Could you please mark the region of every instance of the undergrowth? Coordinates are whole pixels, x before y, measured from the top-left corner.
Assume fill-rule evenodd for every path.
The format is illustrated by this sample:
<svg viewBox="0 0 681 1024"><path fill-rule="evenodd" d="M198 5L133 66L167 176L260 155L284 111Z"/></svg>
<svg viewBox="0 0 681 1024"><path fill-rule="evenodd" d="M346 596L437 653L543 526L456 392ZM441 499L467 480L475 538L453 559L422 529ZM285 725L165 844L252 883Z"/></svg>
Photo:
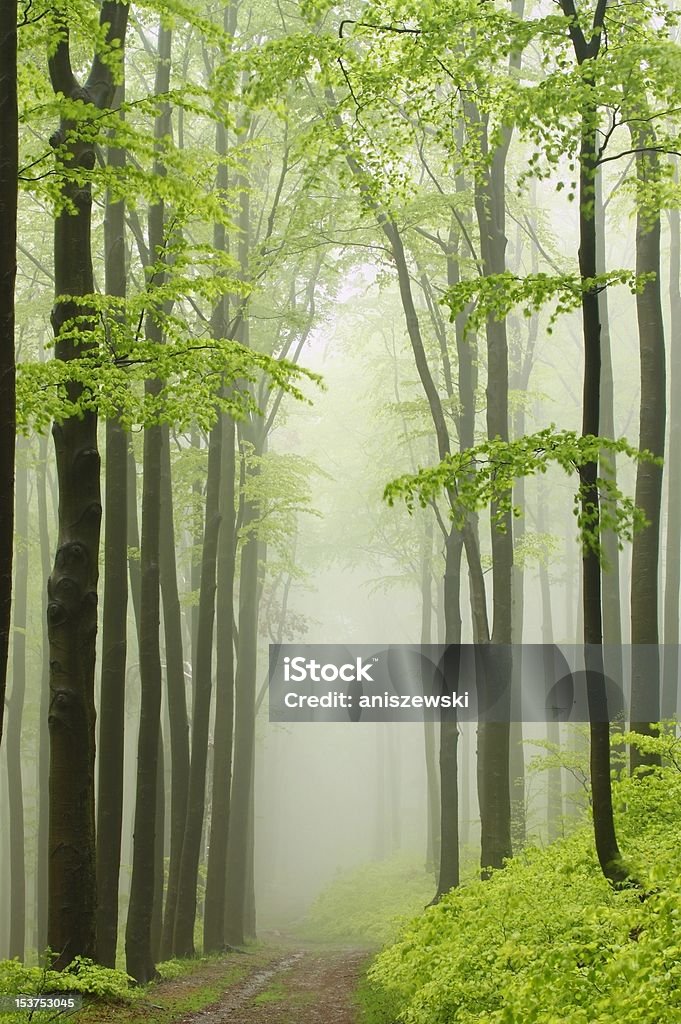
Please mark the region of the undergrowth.
<svg viewBox="0 0 681 1024"><path fill-rule="evenodd" d="M610 1024L677 1024L681 1017L681 745L672 734L643 742L664 755L666 766L647 775L619 782L615 789L620 844L640 887L616 892L605 882L596 859L590 827L544 849L529 848L485 882L477 881L453 891L404 928L398 941L383 951L372 964L360 994L364 1024Z"/></svg>

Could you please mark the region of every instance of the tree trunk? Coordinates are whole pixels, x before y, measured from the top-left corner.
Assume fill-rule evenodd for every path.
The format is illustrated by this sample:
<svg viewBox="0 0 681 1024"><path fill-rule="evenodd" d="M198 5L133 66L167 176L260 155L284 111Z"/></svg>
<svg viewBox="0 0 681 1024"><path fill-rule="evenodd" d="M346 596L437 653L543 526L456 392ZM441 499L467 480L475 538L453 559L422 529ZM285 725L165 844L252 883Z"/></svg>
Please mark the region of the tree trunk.
<svg viewBox="0 0 681 1024"><path fill-rule="evenodd" d="M23 961L25 948L26 908L25 829L21 747L23 718L26 687L26 652L29 558L28 518L29 514L27 462L29 447L23 437L17 446L15 535L16 539L15 571L16 577L13 613L12 684L8 707L8 729L6 742L10 837L10 914L9 957Z"/></svg>
<svg viewBox="0 0 681 1024"><path fill-rule="evenodd" d="M97 951L99 964L115 968L118 934L118 907L123 801L123 778L128 589L127 572L127 520L128 436L118 420L110 419L106 424L105 532L104 545L104 588L102 630L102 671L101 675L97 818ZM107 294L122 297L126 294L125 223L124 201L114 202L107 196L104 225L105 267L105 286ZM124 167L125 151L110 146L108 160L110 168ZM118 95L122 100L123 90L119 89Z"/></svg>
<svg viewBox="0 0 681 1024"><path fill-rule="evenodd" d="M47 494L48 437L41 435L39 439L39 462L36 481L42 584L42 643L40 704L38 733L37 792L38 809L35 902L36 938L35 944L39 959L45 951L47 944L49 807L48 800L49 778L49 744L48 721L49 695L49 644L45 606L50 570L50 541L48 525Z"/></svg>
<svg viewBox="0 0 681 1024"><path fill-rule="evenodd" d="M145 983L157 976L152 953L152 925L155 891L155 840L157 821L157 783L162 677L160 650L160 528L162 429L159 424L144 428L142 519L140 555L141 568L140 621L139 640L141 697L132 875L125 944L127 972L140 983ZM165 259L164 203L160 202L149 207L149 249L153 263ZM169 88L171 41L171 30L160 26L159 31L155 93L164 94ZM154 311L147 313L145 328L147 340L158 345L163 342L163 332ZM156 119L154 137L159 140L169 133L170 107L165 103ZM148 380L144 391L153 398L160 393L160 380ZM165 275L156 270L154 283L162 286ZM163 167L155 161L156 173L163 174Z"/></svg>
<svg viewBox="0 0 681 1024"><path fill-rule="evenodd" d="M160 727L161 692L159 567L161 429L158 425L145 428L144 438L141 561L140 669L141 703L138 748L133 858L130 897L125 942L127 972L143 985L157 975L151 952L151 930L155 887L155 849L157 769ZM146 384L147 394L158 394L156 381ZM151 339L155 327L147 332Z"/></svg>
<svg viewBox="0 0 681 1024"><path fill-rule="evenodd" d="M173 936L176 913L180 866L187 808L190 756L182 632L182 618L177 577L172 484L168 426L163 426L162 434L160 557L160 574L165 642L167 690L170 734L171 783L170 832L170 851L168 877L161 943L161 960L169 959L173 954Z"/></svg>
<svg viewBox="0 0 681 1024"><path fill-rule="evenodd" d="M426 871L435 873L440 863L440 800L436 753L436 738L434 722L424 715L424 745L426 776L427 822L426 861ZM421 556L421 622L420 642L423 647L432 643L432 573L431 568L433 549L433 521L430 517L425 525Z"/></svg>
<svg viewBox="0 0 681 1024"><path fill-rule="evenodd" d="M478 747L480 760L479 791L481 818L481 867L484 876L490 868L502 868L505 859L511 856L510 756L510 699L507 695L508 718L506 722L480 723ZM502 646L493 656L492 674L488 679L500 694L508 689L511 678L513 535L510 511L497 522L498 504L492 501L491 545L493 569L492 590L493 612L491 643ZM482 171L475 188L475 203L479 229L482 264L487 275L505 272L505 169L506 149L499 147L494 155L490 172ZM487 431L489 439L508 440L508 351L505 321L489 316L486 324L488 377L486 393Z"/></svg>
<svg viewBox="0 0 681 1024"><path fill-rule="evenodd" d="M99 541L101 517L100 460L97 444L96 415L88 411L81 417L70 417L53 427L59 489L59 525L55 563L49 583L47 613L50 647L50 821L48 942L55 955L54 966L60 970L78 955L94 957L96 950L96 900L94 785L95 726L94 685ZM72 317L85 315L83 307L60 296L87 296L94 292L91 252L91 190L88 184L67 182L61 188L72 209L62 209L55 221L55 304L52 315L56 358L66 362L76 360L85 347L61 336L62 328ZM49 63L54 91L72 99L86 97L100 109L110 106L114 90L112 68L95 55L88 79L82 88L71 70L68 32L65 28ZM105 33L107 44L119 43L122 52L129 7L107 0L102 6L99 24L108 26ZM93 143L76 141L66 145L68 163L87 170L96 164ZM63 144L71 125L64 120L51 140L55 146ZM76 402L82 393L80 384L69 384L68 397Z"/></svg>
<svg viewBox="0 0 681 1024"><path fill-rule="evenodd" d="M0 743L3 735L3 728L11 614L14 517L14 471L16 424L15 381L15 323L14 296L16 267L18 152L17 63L17 0L6 0L0 7L0 236L2 243L0 250L0 493L2 497L0 504Z"/></svg>
<svg viewBox="0 0 681 1024"><path fill-rule="evenodd" d="M154 844L154 888L150 938L152 962L156 963L160 958L162 938L163 908L165 865L165 806L166 802L165 783L165 764L163 731L160 727L158 741L156 795L156 814Z"/></svg>
<svg viewBox="0 0 681 1024"><path fill-rule="evenodd" d="M139 527L137 478L137 469L134 450L130 442L127 449L127 524L128 546L130 550L128 557L128 570L133 611L137 638L139 643L141 608L141 570L139 554L140 542Z"/></svg>
<svg viewBox="0 0 681 1024"><path fill-rule="evenodd" d="M678 555L681 550L681 401L670 401L668 453L666 467L668 475L666 556L666 573L664 595L664 653L662 707L662 718L669 719L674 717L678 711L679 629L679 596L681 588L681 560ZM678 209L671 209L669 213L670 239L669 278L670 312L670 396L678 396L681 386L681 216ZM674 171L678 181L678 169Z"/></svg>
<svg viewBox="0 0 681 1024"><path fill-rule="evenodd" d="M197 634L193 675L194 681L194 697L189 788L179 881L177 910L174 933L175 954L181 956L193 956L197 883L206 791L206 773L212 687L212 663L215 610L217 550L220 525L219 491L222 456L222 423L219 418L210 434L208 457L207 486Z"/></svg>
<svg viewBox="0 0 681 1024"><path fill-rule="evenodd" d="M252 791L255 736L255 696L257 663L258 575L259 547L257 529L259 510L257 502L245 494L243 501L242 534L238 615L238 652L235 682L235 723L233 772L227 857L227 881L225 901L225 939L231 945L242 945L246 937L246 901L248 877L251 795ZM255 430L243 427L240 456L245 459L247 449L258 455L260 448ZM257 463L246 462L246 481L258 473Z"/></svg>
<svg viewBox="0 0 681 1024"><path fill-rule="evenodd" d="M602 575L602 597L604 661L607 674L615 680L623 680L621 608L620 589L620 562L619 539L615 530L605 528L602 532L601 542L604 561L604 569ZM614 408L614 388L607 290L603 290L598 297L601 326L601 361L600 436L615 439ZM599 274L606 272L605 231L605 212L602 200L602 172L597 169L595 185L596 253L597 269ZM611 481L613 486L617 486L617 462L615 453L606 452L600 460L599 471L602 477ZM624 708L611 708L613 718Z"/></svg>
<svg viewBox="0 0 681 1024"><path fill-rule="evenodd" d="M217 621L221 624L217 631L216 662L216 703L215 718L211 824L206 885L206 899L204 923L204 953L218 951L225 946L224 925L228 837L230 820L230 793L232 777L232 760L234 717L234 640L232 626L234 619L235 534L235 422L230 416L223 416L223 464L221 474L220 508L222 517L217 564Z"/></svg>
<svg viewBox="0 0 681 1024"><path fill-rule="evenodd" d="M603 661L601 603L601 572L598 552L585 544L582 557L583 575L582 581L585 664L588 675L587 689L590 724L590 760L594 829L597 854L604 874L613 884L621 884L627 877L617 842L614 823L610 771L610 727ZM600 424L600 378L601 368L599 307L597 290L593 288L583 290L582 313L585 354L584 373L582 434L598 436ZM588 113L584 118L580 157L580 234L579 263L582 280L596 277L596 239L594 207L595 146L591 129L592 117ZM581 474L581 511L597 534L600 516L597 480L597 466L595 462L584 465Z"/></svg>
<svg viewBox="0 0 681 1024"><path fill-rule="evenodd" d="M459 831L458 754L458 717L454 709L450 712L441 711L440 728L440 810L441 832L440 861L436 899L453 887L458 886L460 878ZM444 594L445 614L445 644L454 648L461 643L460 575L463 540L460 532L452 528L446 543L445 554ZM450 679L450 671L446 664L445 676ZM444 657L449 660L451 656L449 650ZM451 678L456 678L456 669L451 674Z"/></svg>
<svg viewBox="0 0 681 1024"><path fill-rule="evenodd" d="M185 671L182 637L182 616L177 578L172 483L168 427L163 426L162 435L160 555L160 577L164 624L171 763L170 855L161 945L161 959L169 959L173 954L173 935L176 912L178 884L188 796L189 764L189 733L186 698Z"/></svg>
<svg viewBox="0 0 681 1024"><path fill-rule="evenodd" d="M600 865L605 877L614 885L621 885L628 877L617 842L613 815L610 767L610 727L602 648L601 572L598 550L592 545L582 544L582 599L588 708L590 723L590 764L595 845ZM596 189L596 148L595 127L598 122L592 61L598 57L601 43L606 2L599 2L593 17L591 37L587 40L575 16L573 0L560 0L562 10L569 23L569 30L578 66L588 65L582 79L585 92L581 114L579 165L579 264L582 282L597 276ZM581 303L584 347L584 363L582 435L598 436L600 427L601 331L597 286L583 287ZM597 463L591 462L582 467L580 475L580 495L581 513L599 538L600 513Z"/></svg>
<svg viewBox="0 0 681 1024"><path fill-rule="evenodd" d="M554 641L553 619L551 589L547 564L544 559L540 559L538 572L541 603L541 639L544 649L545 675L548 679L553 669L553 656L550 648ZM547 772L547 829L548 841L552 842L559 838L562 833L562 776L560 767L550 767ZM546 528L545 515L546 494L542 479L539 480L537 527L540 534L544 533ZM560 723L549 719L547 723L547 740L556 746L560 746Z"/></svg>
<svg viewBox="0 0 681 1024"><path fill-rule="evenodd" d="M660 719L660 683L658 615L659 555L663 468L649 461L638 461L636 477L635 504L645 515L649 525L634 535L632 548L631 593L632 661L631 730L646 735L656 732L650 725ZM660 277L660 214L638 210L636 232L636 274L654 274L636 296L640 357L640 400L639 449L648 451L661 458L664 454L666 419L666 383L665 346ZM659 160L656 153L638 153L637 172L640 183L659 177ZM661 763L659 756L643 754L634 746L630 746L630 770ZM651 131L632 132L632 145L640 147L655 144Z"/></svg>

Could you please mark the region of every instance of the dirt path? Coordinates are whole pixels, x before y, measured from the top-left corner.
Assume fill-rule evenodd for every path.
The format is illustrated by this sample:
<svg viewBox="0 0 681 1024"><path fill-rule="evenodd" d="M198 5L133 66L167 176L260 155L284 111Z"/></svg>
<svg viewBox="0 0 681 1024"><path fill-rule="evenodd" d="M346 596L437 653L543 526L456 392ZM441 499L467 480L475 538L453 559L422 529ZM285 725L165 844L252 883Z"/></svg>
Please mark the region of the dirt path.
<svg viewBox="0 0 681 1024"><path fill-rule="evenodd" d="M323 950L306 949L289 953L253 973L227 991L220 1001L201 1011L183 1017L177 1024L356 1024L357 1012L354 997L357 982L368 955L365 950Z"/></svg>

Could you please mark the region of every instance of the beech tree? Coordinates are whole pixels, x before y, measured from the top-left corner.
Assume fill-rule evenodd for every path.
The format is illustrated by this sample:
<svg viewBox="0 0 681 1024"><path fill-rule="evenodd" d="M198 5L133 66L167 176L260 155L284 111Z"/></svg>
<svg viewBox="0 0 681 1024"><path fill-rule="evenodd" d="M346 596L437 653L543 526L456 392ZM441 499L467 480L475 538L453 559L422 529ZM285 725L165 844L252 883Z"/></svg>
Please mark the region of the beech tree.
<svg viewBox="0 0 681 1024"><path fill-rule="evenodd" d="M3 732L7 665L9 646L11 607L14 506L13 498L15 437L16 433L14 311L16 261L18 165L17 36L17 3L7 1L0 10L0 233L3 240L0 258L0 491L3 497L0 507L0 742Z"/></svg>
<svg viewBox="0 0 681 1024"><path fill-rule="evenodd" d="M49 584L48 620L50 648L50 825L48 941L57 967L64 967L77 955L94 956L96 949L95 810L94 789L95 725L94 686L99 537L101 515L100 460L97 443L97 416L92 410L71 416L53 426L59 490L59 532L53 570ZM77 299L94 293L91 246L91 187L87 176L96 162L94 143L79 133L68 108L51 140L61 177L61 207L55 219L55 304L52 319L55 336L55 357L65 362L76 361L87 351L87 341L73 325L87 319L88 309L79 305ZM128 16L128 5L104 0L100 20L107 54L95 53L87 80L81 85L72 69L68 24L61 23L49 65L53 90L69 103L86 102L96 111L110 107L115 87L115 48L122 55ZM77 403L83 386L74 381L67 386L70 401Z"/></svg>

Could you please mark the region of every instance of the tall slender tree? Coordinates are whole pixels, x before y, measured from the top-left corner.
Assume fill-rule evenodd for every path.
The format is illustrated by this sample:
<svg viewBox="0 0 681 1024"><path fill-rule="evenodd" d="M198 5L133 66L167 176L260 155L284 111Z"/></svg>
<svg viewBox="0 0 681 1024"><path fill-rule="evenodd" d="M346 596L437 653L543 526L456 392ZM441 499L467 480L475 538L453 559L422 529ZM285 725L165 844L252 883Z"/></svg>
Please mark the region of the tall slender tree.
<svg viewBox="0 0 681 1024"><path fill-rule="evenodd" d="M212 682L217 559L220 518L219 496L222 459L222 422L219 418L211 430L209 443L204 535L202 552L197 640L193 667L194 685L194 701L192 711L192 739L188 799L179 880L178 896L174 935L175 955L190 956L194 951L194 929L197 899L197 883L204 815Z"/></svg>
<svg viewBox="0 0 681 1024"><path fill-rule="evenodd" d="M598 0L587 36L581 26L573 0L561 0L561 7L566 18L577 64L583 69L584 92L580 114L579 183L579 267L583 285L581 306L584 349L584 367L582 421L582 436L598 436L600 425L600 394L601 372L600 321L597 286L593 283L597 275L597 242L595 212L595 179L597 166L596 137L598 111L593 64L600 52L607 0ZM590 722L590 764L596 849L602 871L613 884L621 884L629 877L618 846L613 814L610 766L610 728L602 648L601 569L598 551L591 545L584 545L582 557L582 599L584 622L585 663L588 675L587 691ZM600 515L596 462L588 462L581 469L581 514L597 531Z"/></svg>
<svg viewBox="0 0 681 1024"><path fill-rule="evenodd" d="M145 983L157 976L152 949L152 923L155 893L155 837L157 825L157 796L162 676L160 646L160 575L159 568L162 446L162 427L156 422L145 427L144 436L142 515L140 555L141 580L139 634L141 700L138 750L132 876L125 942L127 971L139 982ZM160 199L149 207L149 251L151 262L147 269L149 293L163 284L166 253L165 203ZM155 90L156 96L166 96L169 90L172 31L161 23L159 27ZM156 117L154 135L157 154L154 165L155 173L162 177L165 171L157 152L170 130L170 105L163 101ZM163 342L163 333L156 301L152 298L146 317L145 333L148 340L156 344ZM145 393L153 399L161 392L161 380L154 378L145 382Z"/></svg>
<svg viewBox="0 0 681 1024"><path fill-rule="evenodd" d="M119 882L123 802L123 776L128 589L128 538L127 534L128 436L121 423L112 416L106 422L106 462L103 619L102 624L102 672L101 676L97 818L97 948L99 963L115 968L118 931ZM123 199L115 201L108 195L106 201L104 228L105 263L105 287L108 295L124 298L126 294L125 211ZM125 151L113 145L109 148L108 163L111 168L122 168L125 163ZM122 101L124 89L119 87L116 98Z"/></svg>
<svg viewBox="0 0 681 1024"><path fill-rule="evenodd" d="M59 489L59 530L53 571L49 583L48 619L50 650L50 752L49 891L48 940L57 969L65 967L76 955L95 956L96 949L95 809L94 792L95 719L94 686L99 541L101 514L100 469L95 412L87 411L81 416L70 416L53 427ZM63 204L55 220L55 303L52 314L56 358L66 362L75 361L88 345L81 318L87 313L77 299L94 293L91 247L91 189L88 177L96 162L94 141L81 134L67 112L51 139L61 180ZM54 93L73 101L84 101L101 110L110 106L114 95L114 48L122 56L128 17L128 4L105 0L99 14L107 55L95 54L87 80L81 85L72 69L68 24L59 25L57 43L48 60ZM74 381L67 386L68 398L77 403L82 394L82 385ZM77 317L81 328L75 334L71 329Z"/></svg>
<svg viewBox="0 0 681 1024"><path fill-rule="evenodd" d="M26 934L26 888L24 787L22 765L22 735L27 676L27 641L29 562L29 521L28 466L29 444L22 437L17 450L16 493L16 580L13 613L12 684L8 708L8 734L6 739L10 837L10 873L11 881L9 955L24 960Z"/></svg>
<svg viewBox="0 0 681 1024"><path fill-rule="evenodd" d="M14 504L13 498L16 421L15 391L16 385L15 354L15 320L14 297L16 268L18 157L17 48L17 0L6 0L0 7L0 235L2 242L0 249L0 489L3 499L0 503L0 743L2 741L11 610Z"/></svg>
<svg viewBox="0 0 681 1024"><path fill-rule="evenodd" d="M170 854L161 940L161 959L169 959L173 954L173 933L176 913L180 866L187 808L190 756L182 630L182 621L177 574L175 533L169 435L169 427L163 426L161 481L160 578L164 625L171 770L170 833Z"/></svg>
<svg viewBox="0 0 681 1024"><path fill-rule="evenodd" d="M664 456L666 421L666 369L665 336L662 309L661 258L661 217L656 202L653 209L644 191L659 180L659 156L654 151L654 132L649 122L644 129L632 129L632 146L637 149L637 175L640 191L636 229L636 273L649 276L636 298L640 360L640 384L639 448L650 452L660 459ZM662 510L662 463L645 460L637 465L635 501L644 514L648 525L634 536L632 549L631 586L632 665L631 730L649 735L660 716L659 610L659 557ZM630 750L631 768L659 763L659 756L642 754L633 744Z"/></svg>
<svg viewBox="0 0 681 1024"><path fill-rule="evenodd" d="M668 489L665 558L666 566L664 592L664 653L662 699L661 708L663 719L676 716L678 703L679 631L679 617L681 581L681 560L677 557L681 546L681 403L674 401L669 404L669 436L667 450L667 483ZM669 210L670 245L669 276L670 326L670 395L676 394L681 383L681 216L678 209ZM678 170L675 166L675 176L678 181Z"/></svg>

